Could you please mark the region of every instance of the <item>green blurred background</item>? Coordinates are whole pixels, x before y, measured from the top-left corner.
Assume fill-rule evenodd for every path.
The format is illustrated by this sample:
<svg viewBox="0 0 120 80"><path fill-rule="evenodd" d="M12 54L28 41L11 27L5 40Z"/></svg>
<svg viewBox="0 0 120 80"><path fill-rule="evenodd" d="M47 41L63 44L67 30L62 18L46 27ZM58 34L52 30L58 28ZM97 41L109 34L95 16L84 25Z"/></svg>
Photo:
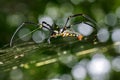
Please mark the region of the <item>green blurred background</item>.
<svg viewBox="0 0 120 80"><path fill-rule="evenodd" d="M79 43L68 44L66 45L62 45L62 49L60 45L56 46L56 43L54 46L52 45L45 47L49 44L44 43L36 49L34 51L35 46L28 48L23 49L23 54L21 48L20 51L22 52L17 52L18 48L12 48L9 50L5 49L5 54L3 51L0 55L0 66L1 70L0 75L0 80L120 80L120 44L118 44L120 40L120 35L119 37L120 29L119 19L120 17L120 0L36 0L32 1L28 0L0 0L0 43L1 51L3 46L9 43L10 39L18 25L25 21L31 21L37 23L38 23L40 18L44 16L48 16L54 20L57 24L62 25L64 24L67 17L73 14L82 13L83 13L89 16L93 19L98 23L99 27L96 28L99 30L103 28L103 29L108 30L107 38L109 36L110 36L107 40L101 39L99 39L96 45L95 46L88 43L85 43L78 45ZM93 52L89 52L92 54L86 54L77 58L76 57L77 53L91 48L104 48L100 51ZM36 67L38 62L44 62L43 66ZM49 61L45 63L46 60L53 60L52 64L49 64ZM26 49L30 50L28 52L24 52L24 50L28 50ZM105 38L104 34L100 38ZM19 68L15 66L20 66L20 68ZM103 52L107 49L105 53ZM83 47L85 46L88 46L84 48ZM103 32L107 32L103 30ZM58 58L57 62L56 58ZM15 56L18 55L19 53L19 56ZM36 66L33 65L36 64ZM60 55L63 54L65 55ZM55 59L55 64L54 62Z"/></svg>

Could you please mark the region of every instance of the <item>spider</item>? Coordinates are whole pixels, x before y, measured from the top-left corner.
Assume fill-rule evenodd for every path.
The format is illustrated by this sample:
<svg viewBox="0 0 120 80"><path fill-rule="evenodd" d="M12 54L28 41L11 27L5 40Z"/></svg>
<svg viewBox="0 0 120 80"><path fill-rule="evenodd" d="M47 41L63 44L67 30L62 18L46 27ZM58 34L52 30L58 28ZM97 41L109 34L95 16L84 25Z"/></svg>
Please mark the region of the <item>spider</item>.
<svg viewBox="0 0 120 80"><path fill-rule="evenodd" d="M84 14L75 14L70 16L69 16L66 21L63 27L61 28L59 28L59 26L55 24L56 25L52 25L52 26L47 23L48 22L43 21L42 24L38 24L31 22L23 22L16 30L12 36L10 42L10 48L13 44L13 40L16 34L23 26L23 25L30 24L38 27L39 28L45 28L49 30L50 32L50 37L48 39L48 43L50 43L50 38L55 38L59 36L64 37L69 37L67 36L72 37L76 37L79 39L77 40L82 40L84 36L81 34L77 32L70 30L68 29L70 29L72 25L69 25L67 26L69 20L72 18L76 17L81 16L89 21L90 21L95 24L97 23L88 16Z"/></svg>

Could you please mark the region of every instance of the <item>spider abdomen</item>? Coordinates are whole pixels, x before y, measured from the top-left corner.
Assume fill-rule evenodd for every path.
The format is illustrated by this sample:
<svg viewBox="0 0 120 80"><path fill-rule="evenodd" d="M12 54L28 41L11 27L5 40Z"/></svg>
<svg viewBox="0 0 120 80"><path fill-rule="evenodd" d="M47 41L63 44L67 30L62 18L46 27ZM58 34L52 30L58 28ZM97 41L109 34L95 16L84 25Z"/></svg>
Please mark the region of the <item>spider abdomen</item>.
<svg viewBox="0 0 120 80"><path fill-rule="evenodd" d="M79 37L79 39L83 38L79 35L74 33L64 32L62 33L56 33L52 35L51 36L51 37L55 37L55 38L60 36L63 37Z"/></svg>
<svg viewBox="0 0 120 80"><path fill-rule="evenodd" d="M61 33L62 38L63 37L67 37L68 36L69 37L73 37L71 36L76 37L77 35L76 34L67 32L63 32L65 33Z"/></svg>

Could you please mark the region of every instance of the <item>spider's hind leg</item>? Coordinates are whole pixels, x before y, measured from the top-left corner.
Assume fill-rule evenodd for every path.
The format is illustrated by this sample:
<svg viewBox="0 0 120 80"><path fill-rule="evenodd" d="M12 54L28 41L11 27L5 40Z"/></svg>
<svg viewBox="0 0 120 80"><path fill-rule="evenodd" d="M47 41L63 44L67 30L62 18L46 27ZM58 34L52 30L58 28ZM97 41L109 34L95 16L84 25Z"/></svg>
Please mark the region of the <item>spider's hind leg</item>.
<svg viewBox="0 0 120 80"><path fill-rule="evenodd" d="M70 19L76 17L81 16L94 24L97 25L97 23L92 19L88 16L84 14L76 14L68 17L66 22L63 28L63 32L65 29L72 27L70 26L67 27L67 25Z"/></svg>

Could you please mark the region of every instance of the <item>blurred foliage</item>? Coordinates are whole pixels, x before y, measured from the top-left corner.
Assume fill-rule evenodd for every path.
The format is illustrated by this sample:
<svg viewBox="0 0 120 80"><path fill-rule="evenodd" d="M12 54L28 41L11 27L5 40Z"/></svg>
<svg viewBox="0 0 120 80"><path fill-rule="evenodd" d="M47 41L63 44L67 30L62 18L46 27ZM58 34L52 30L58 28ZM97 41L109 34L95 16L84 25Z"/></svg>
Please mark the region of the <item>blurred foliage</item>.
<svg viewBox="0 0 120 80"><path fill-rule="evenodd" d="M52 44L48 44L46 40L45 42L38 44L36 44L32 42L26 42L22 44L15 45L14 47L10 47L7 45L7 48L2 48L7 44L9 44L10 39L12 35L15 30L22 22L27 21L32 21L36 23L38 23L39 17L46 15L50 16L53 20L59 24L60 24L64 25L65 21L60 18L66 18L72 14L81 13L87 14L89 16L93 19L98 23L97 29L104 28L102 27L108 28L109 32L111 33L114 28L120 28L118 15L117 14L117 10L120 6L120 0L36 0L32 1L28 0L0 0L0 48L1 46L0 53L0 80L49 80L55 78L60 78L60 75L67 74L68 74L72 77L71 71L72 67L83 59L91 60L94 54L97 53L104 53L103 55L110 61L112 61L115 57L119 56L119 52L116 52L113 45L116 44L111 40L113 39L110 39L106 42L102 43L97 40L96 41L96 36L97 32L96 32L91 35L87 37L88 40L85 39L80 42L73 38L64 38L52 39ZM109 15L110 14L114 14L118 17L117 20L116 24L111 25L104 21L107 15ZM111 70L109 74L109 78L105 80L118 80L120 79L119 74L120 76L120 72L118 71ZM72 60L68 63L64 60L64 59L68 58L65 56L72 56ZM91 79L90 75L87 74L87 76L84 80L94 80L96 79ZM60 22L57 20L61 20ZM99 80L101 79L97 79L95 80Z"/></svg>

